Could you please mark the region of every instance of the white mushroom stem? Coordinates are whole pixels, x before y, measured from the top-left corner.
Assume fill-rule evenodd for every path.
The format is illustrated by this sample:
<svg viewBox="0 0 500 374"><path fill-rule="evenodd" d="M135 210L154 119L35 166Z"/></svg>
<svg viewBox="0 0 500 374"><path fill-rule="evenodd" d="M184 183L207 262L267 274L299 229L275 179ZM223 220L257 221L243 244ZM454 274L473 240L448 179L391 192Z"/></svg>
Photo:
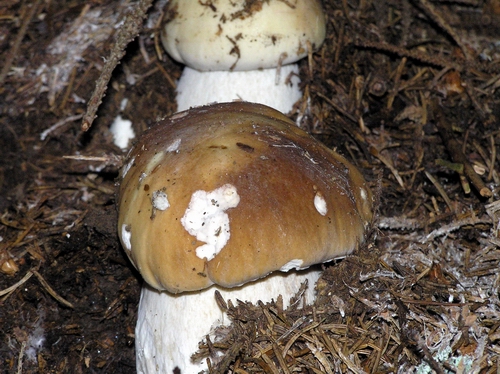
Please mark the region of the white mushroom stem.
<svg viewBox="0 0 500 374"><path fill-rule="evenodd" d="M186 110L192 107L218 102L228 102L239 100L258 103L270 106L284 113L290 112L297 101L301 98L299 71L297 64L289 64L282 67L247 71L212 71L202 72L186 67L183 72L177 86L177 99L178 111Z"/></svg>
<svg viewBox="0 0 500 374"><path fill-rule="evenodd" d="M138 322L135 333L136 339L137 373L173 373L175 368L179 368L181 374L194 374L207 369L206 362L196 363L191 362L190 358L198 349L198 343L202 341L211 328L229 323L228 318L217 305L214 294L215 290L219 291L225 300L231 299L235 305L237 300L246 301L255 303L259 301L268 302L282 294L285 309L289 304L289 299L299 291L303 282L308 281L308 287L304 295L304 300L309 303L313 301L315 296L314 287L321 272L316 268L306 270L274 273L267 277L234 289L224 289L213 286L205 290L174 295L167 292L160 292L149 287L143 287L141 297L138 314Z"/></svg>

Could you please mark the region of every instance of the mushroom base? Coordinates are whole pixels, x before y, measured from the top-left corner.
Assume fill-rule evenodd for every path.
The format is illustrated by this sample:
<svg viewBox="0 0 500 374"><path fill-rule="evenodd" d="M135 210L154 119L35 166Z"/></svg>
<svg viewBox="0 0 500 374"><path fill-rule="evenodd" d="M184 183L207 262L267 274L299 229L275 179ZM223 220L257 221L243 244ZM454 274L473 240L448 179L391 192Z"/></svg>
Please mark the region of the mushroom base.
<svg viewBox="0 0 500 374"><path fill-rule="evenodd" d="M186 67L177 85L177 99L178 111L186 110L192 107L218 102L228 102L239 100L264 104L276 109L285 114L291 111L294 105L302 96L299 86L300 80L298 74L299 70L297 64L284 65L279 69L274 68L248 71L224 71L202 72Z"/></svg>
<svg viewBox="0 0 500 374"><path fill-rule="evenodd" d="M161 292L145 286L142 290L138 314L138 320L135 333L136 345L137 373L173 373L177 367L182 374L192 374L207 370L206 362L196 363L191 362L190 357L197 351L199 342L216 327L230 322L226 314L221 311L215 300L214 293L217 289L225 300L231 299L235 304L237 300L255 303L260 300L265 303L274 300L278 295L282 295L285 308L289 306L289 299L298 292L303 282L308 281L308 286L304 296L307 303L311 303L315 297L315 284L322 272L316 268L305 270L276 273L264 278L233 289L227 289L214 286L201 291L174 295L167 292Z"/></svg>

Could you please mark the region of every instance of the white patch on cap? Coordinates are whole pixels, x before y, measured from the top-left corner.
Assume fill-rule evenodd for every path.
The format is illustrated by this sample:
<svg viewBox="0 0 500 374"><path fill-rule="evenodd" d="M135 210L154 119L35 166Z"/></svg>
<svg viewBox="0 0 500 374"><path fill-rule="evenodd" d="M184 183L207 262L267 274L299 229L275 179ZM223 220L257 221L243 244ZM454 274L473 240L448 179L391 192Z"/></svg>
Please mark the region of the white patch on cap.
<svg viewBox="0 0 500 374"><path fill-rule="evenodd" d="M159 190L158 191L154 191L152 195L152 203L153 207L161 211L163 211L169 208L170 204L168 200L167 194L163 191Z"/></svg>
<svg viewBox="0 0 500 374"><path fill-rule="evenodd" d="M302 264L303 264L303 260L301 259L294 259L283 265L280 269L280 271L285 272L287 272L293 269L299 270L300 269Z"/></svg>
<svg viewBox="0 0 500 374"><path fill-rule="evenodd" d="M125 178L126 175L132 166L135 161L135 157L134 157L123 167L122 172L122 178Z"/></svg>
<svg viewBox="0 0 500 374"><path fill-rule="evenodd" d="M328 210L327 208L327 204L321 192L317 191L314 198L314 205L317 211L323 216L325 216Z"/></svg>
<svg viewBox="0 0 500 374"><path fill-rule="evenodd" d="M179 138L177 138L171 143L170 144L166 149L167 152L177 152L179 147L181 143L181 139Z"/></svg>
<svg viewBox="0 0 500 374"><path fill-rule="evenodd" d="M225 210L236 207L239 204L240 198L235 187L230 184L226 184L221 187L209 192L201 190L195 191L192 195L189 205L181 219L182 225L189 234L195 236L199 241L207 243L196 248L196 255L200 258L205 258L209 261L215 257L226 244L230 237L230 231L229 218Z"/></svg>
<svg viewBox="0 0 500 374"><path fill-rule="evenodd" d="M131 251L132 250L131 241L131 230L130 225L122 224L121 232L121 236L122 242L125 247L128 251Z"/></svg>

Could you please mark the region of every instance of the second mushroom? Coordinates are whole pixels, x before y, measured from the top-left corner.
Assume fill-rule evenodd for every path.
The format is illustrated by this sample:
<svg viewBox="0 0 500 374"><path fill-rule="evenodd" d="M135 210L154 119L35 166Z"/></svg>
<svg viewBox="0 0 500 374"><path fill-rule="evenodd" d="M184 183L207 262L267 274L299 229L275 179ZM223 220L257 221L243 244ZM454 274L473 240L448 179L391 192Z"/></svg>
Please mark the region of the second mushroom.
<svg viewBox="0 0 500 374"><path fill-rule="evenodd" d="M205 2L197 0L170 0L165 10L165 21L161 36L164 47L172 58L186 65L177 85L177 102L179 111L210 103L241 100L265 104L285 113L291 112L294 104L301 98L299 71L296 62L320 47L325 37L326 22L319 0L297 0L293 1L265 0L250 1L242 0L214 0Z"/></svg>

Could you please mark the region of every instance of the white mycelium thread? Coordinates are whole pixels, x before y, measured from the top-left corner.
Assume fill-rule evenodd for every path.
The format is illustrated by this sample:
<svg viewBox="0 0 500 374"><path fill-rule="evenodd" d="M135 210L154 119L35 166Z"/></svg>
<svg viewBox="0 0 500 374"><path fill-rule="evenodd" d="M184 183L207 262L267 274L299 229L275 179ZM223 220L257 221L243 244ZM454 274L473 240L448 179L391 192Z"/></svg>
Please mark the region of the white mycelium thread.
<svg viewBox="0 0 500 374"><path fill-rule="evenodd" d="M205 258L209 261L215 257L226 244L230 237L230 231L229 218L225 211L230 208L234 208L239 204L240 198L235 187L231 184L227 184L214 190L209 192L201 190L195 191L192 196L189 205L180 221L185 229L198 240L207 243L196 248L196 255L200 258Z"/></svg>
<svg viewBox="0 0 500 374"><path fill-rule="evenodd" d="M317 211L323 216L325 216L328 210L327 208L327 204L322 194L318 191L319 192L316 192L314 199L314 205Z"/></svg>

